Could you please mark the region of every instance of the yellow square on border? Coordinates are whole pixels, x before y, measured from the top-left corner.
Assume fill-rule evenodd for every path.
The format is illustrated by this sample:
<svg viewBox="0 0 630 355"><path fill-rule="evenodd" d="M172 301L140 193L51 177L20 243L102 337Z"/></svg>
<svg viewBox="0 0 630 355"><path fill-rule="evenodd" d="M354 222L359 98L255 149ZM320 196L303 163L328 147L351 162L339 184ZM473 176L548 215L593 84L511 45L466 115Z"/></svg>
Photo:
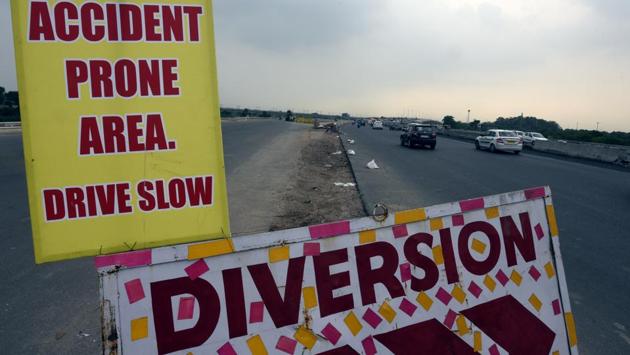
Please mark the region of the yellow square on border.
<svg viewBox="0 0 630 355"><path fill-rule="evenodd" d="M436 231L444 228L443 219L439 217L437 218L431 218L430 221L430 230L432 231Z"/></svg>
<svg viewBox="0 0 630 355"><path fill-rule="evenodd" d="M415 209L402 211L400 211L395 213L395 224L404 224L424 220L426 220L426 213L424 208Z"/></svg>
<svg viewBox="0 0 630 355"><path fill-rule="evenodd" d="M395 318L397 313L396 312L389 304L386 300L383 303L378 310L378 313L385 318L388 323L392 323L392 322Z"/></svg>
<svg viewBox="0 0 630 355"><path fill-rule="evenodd" d="M371 243L376 241L376 231L374 230L369 230L365 231L361 231L359 234L359 242L360 244L364 244Z"/></svg>
<svg viewBox="0 0 630 355"><path fill-rule="evenodd" d="M485 209L485 214L487 219L493 219L499 217L499 207L491 207Z"/></svg>
<svg viewBox="0 0 630 355"><path fill-rule="evenodd" d="M317 340L317 338L310 329L308 329L300 325L294 334L294 338L304 346L309 349L309 350L313 348Z"/></svg>
<svg viewBox="0 0 630 355"><path fill-rule="evenodd" d="M350 313L344 318L344 322L351 333L355 336L360 332L363 327L360 322L359 320L354 313L354 312L350 311Z"/></svg>
<svg viewBox="0 0 630 355"><path fill-rule="evenodd" d="M312 287L307 287L303 288L304 307L308 309L312 309L318 305L316 293L315 287L310 286Z"/></svg>
<svg viewBox="0 0 630 355"><path fill-rule="evenodd" d="M267 355L268 353L266 349L265 345L260 335L256 335L247 339L246 343L252 354L253 355Z"/></svg>
<svg viewBox="0 0 630 355"><path fill-rule="evenodd" d="M280 262L278 261L288 260L290 257L290 250L288 245L284 245L286 246L273 247L269 248L268 251L269 262L271 263Z"/></svg>
<svg viewBox="0 0 630 355"><path fill-rule="evenodd" d="M416 298L416 301L427 311L429 311L433 303L433 300L423 291L421 291Z"/></svg>
<svg viewBox="0 0 630 355"><path fill-rule="evenodd" d="M140 317L142 318L133 319L130 324L131 330L131 340L134 341L148 337L148 317Z"/></svg>

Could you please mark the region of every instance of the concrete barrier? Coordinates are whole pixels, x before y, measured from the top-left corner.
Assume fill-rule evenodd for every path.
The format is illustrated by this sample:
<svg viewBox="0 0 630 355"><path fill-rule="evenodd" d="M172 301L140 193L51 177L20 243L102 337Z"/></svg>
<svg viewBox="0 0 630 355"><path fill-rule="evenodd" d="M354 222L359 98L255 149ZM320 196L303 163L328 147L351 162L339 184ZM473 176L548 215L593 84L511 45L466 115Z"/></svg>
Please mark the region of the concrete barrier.
<svg viewBox="0 0 630 355"><path fill-rule="evenodd" d="M475 140L477 136L481 135L482 132L476 131L456 129L444 129L446 130L442 130L438 131L438 134L445 136L467 140L473 141Z"/></svg>
<svg viewBox="0 0 630 355"><path fill-rule="evenodd" d="M0 122L0 128L20 128L21 126L21 122L17 121L15 122Z"/></svg>
<svg viewBox="0 0 630 355"><path fill-rule="evenodd" d="M624 146L601 144L584 142L566 141L557 141L552 140L548 141L537 141L532 148L533 150L560 155L604 162L626 167L630 167L630 147Z"/></svg>
<svg viewBox="0 0 630 355"><path fill-rule="evenodd" d="M538 141L531 147L525 145L525 148L530 148L535 151L576 158L602 162L630 168L630 146L624 146L603 144L586 142L550 140L548 141ZM472 141L482 133L477 131L455 129L441 130L439 133L444 136L462 139Z"/></svg>
<svg viewBox="0 0 630 355"><path fill-rule="evenodd" d="M19 122L0 122L0 133L13 133L20 132L21 130L21 123Z"/></svg>

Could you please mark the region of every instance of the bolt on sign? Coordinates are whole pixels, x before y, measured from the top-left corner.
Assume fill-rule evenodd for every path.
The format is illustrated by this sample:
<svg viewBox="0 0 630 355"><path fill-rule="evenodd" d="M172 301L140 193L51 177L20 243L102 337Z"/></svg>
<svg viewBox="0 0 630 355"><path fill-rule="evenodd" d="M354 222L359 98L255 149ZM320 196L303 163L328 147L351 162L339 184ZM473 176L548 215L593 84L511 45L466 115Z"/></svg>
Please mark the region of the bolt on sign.
<svg viewBox="0 0 630 355"><path fill-rule="evenodd" d="M362 218L225 240L191 244L97 257L95 261L100 275L103 312L103 353L260 354L276 353L353 354L578 354L577 340L561 258L557 224L548 186L389 214L383 222Z"/></svg>
<svg viewBox="0 0 630 355"><path fill-rule="evenodd" d="M23 128L24 147L31 218L36 262L44 262L230 236L217 88L211 1L207 0L105 2L101 1L65 1L11 0Z"/></svg>

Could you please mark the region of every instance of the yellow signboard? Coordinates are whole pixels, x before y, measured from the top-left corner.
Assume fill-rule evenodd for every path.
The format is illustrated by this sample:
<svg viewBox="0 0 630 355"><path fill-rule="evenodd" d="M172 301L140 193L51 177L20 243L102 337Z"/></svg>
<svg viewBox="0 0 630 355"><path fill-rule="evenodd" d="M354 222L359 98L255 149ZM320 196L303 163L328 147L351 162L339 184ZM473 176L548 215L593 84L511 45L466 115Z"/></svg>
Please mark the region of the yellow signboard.
<svg viewBox="0 0 630 355"><path fill-rule="evenodd" d="M37 263L230 236L217 87L211 0L143 1L62 1L11 0L23 130L24 148L35 255Z"/></svg>

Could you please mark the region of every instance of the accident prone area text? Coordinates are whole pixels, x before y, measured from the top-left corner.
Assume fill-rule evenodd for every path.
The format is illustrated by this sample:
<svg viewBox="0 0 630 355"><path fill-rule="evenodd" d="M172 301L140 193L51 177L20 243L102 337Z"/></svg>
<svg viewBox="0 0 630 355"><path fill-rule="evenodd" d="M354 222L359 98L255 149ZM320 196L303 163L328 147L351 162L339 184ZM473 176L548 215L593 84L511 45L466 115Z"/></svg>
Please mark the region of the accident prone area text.
<svg viewBox="0 0 630 355"><path fill-rule="evenodd" d="M157 351L162 354L188 349L204 344L217 329L226 329L230 339L248 335L247 306L252 298L261 300L276 328L297 325L303 311L300 307L305 274L313 274L320 316L322 318L383 301L405 296L409 288L416 292L427 291L442 283L454 284L462 281L467 273L474 275L486 275L500 263L509 267L535 261L537 257L530 213L524 212L514 216L502 216L498 226L487 221L474 221L457 228L443 228L435 232L421 232L409 236L398 246L390 241L378 241L361 245L322 252L316 255L291 258L277 266L266 262L219 270L212 278L184 277L155 281L150 284ZM192 328L176 330L172 300L183 294L194 296L199 306L199 318ZM488 253L483 257L474 256L470 246L471 240L481 236L488 241ZM406 284L398 269L401 262L408 262L414 269L407 278L410 282ZM437 244L441 245L443 260L437 261L430 251ZM286 279L274 279L279 267L285 270ZM442 277L438 264L443 266L446 279ZM248 260L244 255L241 260Z"/></svg>
<svg viewBox="0 0 630 355"><path fill-rule="evenodd" d="M200 26L204 12L203 6L175 4L127 4L86 2L79 4L69 1L50 2L46 1L29 1L27 39L28 43L72 43L80 41L87 43L181 43L200 44ZM144 180L136 183L124 182L46 188L42 190L45 221L54 221L131 213L136 209L143 212L212 205L212 176L192 177L176 177L169 180ZM96 58L66 58L58 67L64 73L66 100L143 99L177 97L181 95L179 67L181 62L176 58L123 58L114 59ZM166 121L177 118L165 116L163 112L113 112L104 116L87 112L76 117L67 118L77 120L77 154L84 159L94 159L101 155L172 151L177 149L177 141L168 135Z"/></svg>

